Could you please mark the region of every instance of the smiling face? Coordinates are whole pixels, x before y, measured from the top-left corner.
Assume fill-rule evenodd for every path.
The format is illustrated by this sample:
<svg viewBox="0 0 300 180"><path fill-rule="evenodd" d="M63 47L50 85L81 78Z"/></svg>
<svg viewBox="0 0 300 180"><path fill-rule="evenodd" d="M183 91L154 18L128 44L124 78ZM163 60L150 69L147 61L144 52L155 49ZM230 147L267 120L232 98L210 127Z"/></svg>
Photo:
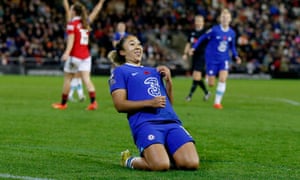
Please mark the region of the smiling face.
<svg viewBox="0 0 300 180"><path fill-rule="evenodd" d="M120 51L121 55L125 57L127 63L135 64L136 65L140 65L142 59L143 53L143 48L140 41L134 36L128 36L124 42L123 45L123 50Z"/></svg>

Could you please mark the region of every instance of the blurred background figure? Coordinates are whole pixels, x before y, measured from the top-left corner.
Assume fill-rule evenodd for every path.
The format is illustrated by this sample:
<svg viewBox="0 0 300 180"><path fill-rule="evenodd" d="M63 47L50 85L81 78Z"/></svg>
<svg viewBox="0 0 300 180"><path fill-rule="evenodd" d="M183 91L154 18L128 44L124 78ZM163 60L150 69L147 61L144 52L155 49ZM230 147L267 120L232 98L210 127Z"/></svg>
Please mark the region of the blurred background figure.
<svg viewBox="0 0 300 180"><path fill-rule="evenodd" d="M249 62L252 69L255 64L253 75L270 75L283 72L287 74L300 74L300 5L299 0L281 1L228 0L216 1L151 1L111 0L105 2L101 11L93 24L91 24L90 41L92 60L97 66L93 66L92 73L102 73L102 67L107 66L104 73L109 75L110 63L106 57L108 52L113 49L113 35L119 22L124 22L126 26L126 32L137 35L142 42L145 48L149 47L149 53L145 52L145 61L154 66L164 64L171 68L174 75L185 75L188 66L182 65L182 54L185 45L183 38L178 40L180 32L190 32L196 15L201 14L205 19L206 28L216 24L220 8L228 8L232 14L232 27L236 32L238 43L237 50L244 63L236 67L233 63L228 69L233 73L248 75L246 64ZM26 1L14 0L0 0L0 46L1 68L11 72L10 66L18 66L21 62L25 69L21 72L30 74L32 69L42 67L46 69L53 68L57 70L60 64L60 57L64 50L64 39L65 15L61 0L47 1L30 0ZM90 12L96 4L97 0L82 0ZM73 3L80 0L69 0ZM21 57L24 61L19 61ZM100 64L103 62L108 64Z"/></svg>
<svg viewBox="0 0 300 180"><path fill-rule="evenodd" d="M91 79L90 75L92 63L89 47L89 37L91 29L90 24L94 21L102 7L105 0L100 0L89 15L87 13L87 9L81 3L77 2L70 6L69 5L68 0L64 0L64 5L66 13L66 17L68 21L66 29L67 35L67 42L64 53L61 58L65 63L64 66L64 80L62 93L61 98L61 102L52 104L52 107L55 109L63 110L67 108L67 101L69 96L71 80L74 78L77 73L79 73L88 91L90 99L90 103L86 109L89 110L95 110L99 107L96 101L96 92L95 87Z"/></svg>
<svg viewBox="0 0 300 180"><path fill-rule="evenodd" d="M221 103L224 94L226 89L226 81L228 77L229 66L231 59L230 53L232 53L233 58L236 60L237 64L241 64L241 60L236 49L236 34L234 30L230 26L232 18L229 9L222 9L220 16L220 23L214 26L201 36L199 38L192 48L193 53L197 47L206 40L209 40L205 51L206 67L206 73L208 77L208 85L212 87L215 85L215 80L218 76L218 82L215 95L214 108L218 109L222 109L223 107Z"/></svg>
<svg viewBox="0 0 300 180"><path fill-rule="evenodd" d="M77 102L77 99L74 98L74 92L77 92L78 99L81 103L82 102L84 101L86 97L85 97L83 88L82 81L81 77L79 73L76 73L74 77L72 79L70 85L70 91L68 96L68 100L72 102Z"/></svg>
<svg viewBox="0 0 300 180"><path fill-rule="evenodd" d="M206 101L210 98L210 93L207 89L204 81L203 80L203 76L205 76L205 55L204 57L206 45L208 43L203 43L197 47L194 52L191 58L192 58L192 63L191 67L192 73L192 79L193 77L192 85L190 89L190 91L187 97L186 96L186 101L191 101L193 93L194 93L198 85L203 90L204 94L203 100ZM194 19L194 29L189 35L184 50L183 60L187 60L190 55L189 53L191 48L201 35L205 33L204 23L204 17L200 15L196 15Z"/></svg>
<svg viewBox="0 0 300 180"><path fill-rule="evenodd" d="M116 45L120 40L121 39L129 34L126 31L126 24L124 22L120 22L117 24L116 31L114 34L113 39L113 46L116 47Z"/></svg>
<svg viewBox="0 0 300 180"><path fill-rule="evenodd" d="M127 36L129 34L126 31L126 24L123 22L118 22L116 27L116 31L114 32L113 39L112 43L114 48L116 48L117 43L123 38ZM116 66L117 65L113 62L112 62L110 70L112 72Z"/></svg>

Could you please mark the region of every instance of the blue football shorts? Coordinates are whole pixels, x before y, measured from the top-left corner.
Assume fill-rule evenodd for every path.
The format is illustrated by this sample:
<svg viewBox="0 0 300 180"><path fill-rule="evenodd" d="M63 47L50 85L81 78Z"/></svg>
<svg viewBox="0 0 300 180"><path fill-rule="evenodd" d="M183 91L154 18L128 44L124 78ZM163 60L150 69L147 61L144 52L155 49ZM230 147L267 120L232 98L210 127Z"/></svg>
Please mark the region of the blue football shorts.
<svg viewBox="0 0 300 180"><path fill-rule="evenodd" d="M220 70L221 72L221 70L228 71L229 69L229 62L227 61L222 61L224 62L216 63L206 63L206 74L209 76L217 76Z"/></svg>
<svg viewBox="0 0 300 180"><path fill-rule="evenodd" d="M168 154L172 155L183 145L189 142L194 142L193 138L192 137L184 127L177 123L159 124L152 123L150 124L144 125L144 126L140 128L138 132L135 133L134 137L135 143L142 157L143 155L143 151L148 147L153 144L162 144L166 147Z"/></svg>

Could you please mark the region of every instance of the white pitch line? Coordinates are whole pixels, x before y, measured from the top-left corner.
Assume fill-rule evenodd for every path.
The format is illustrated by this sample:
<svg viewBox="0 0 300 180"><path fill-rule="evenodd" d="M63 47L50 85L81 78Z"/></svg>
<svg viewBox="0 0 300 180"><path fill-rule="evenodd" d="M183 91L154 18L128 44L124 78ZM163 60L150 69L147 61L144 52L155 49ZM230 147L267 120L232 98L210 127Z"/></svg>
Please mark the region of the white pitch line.
<svg viewBox="0 0 300 180"><path fill-rule="evenodd" d="M268 100L277 101L285 103L296 106L300 106L300 102L292 100L285 98L276 98L268 97L254 96L256 97L252 96L235 96L238 97L249 98L254 99L252 98L257 99L263 99Z"/></svg>
<svg viewBox="0 0 300 180"><path fill-rule="evenodd" d="M273 100L286 103L291 105L298 106L300 105L300 103L296 101L284 98L277 98L265 97L261 97L259 98L264 99Z"/></svg>
<svg viewBox="0 0 300 180"><path fill-rule="evenodd" d="M30 180L52 180L54 179L42 178L31 177L25 176L18 176L10 174L4 174L0 173L0 177L3 178L11 179L15 179Z"/></svg>
<svg viewBox="0 0 300 180"><path fill-rule="evenodd" d="M296 105L294 106L299 106L300 104L299 102L287 99L283 98L276 98L277 100L288 103L289 104Z"/></svg>

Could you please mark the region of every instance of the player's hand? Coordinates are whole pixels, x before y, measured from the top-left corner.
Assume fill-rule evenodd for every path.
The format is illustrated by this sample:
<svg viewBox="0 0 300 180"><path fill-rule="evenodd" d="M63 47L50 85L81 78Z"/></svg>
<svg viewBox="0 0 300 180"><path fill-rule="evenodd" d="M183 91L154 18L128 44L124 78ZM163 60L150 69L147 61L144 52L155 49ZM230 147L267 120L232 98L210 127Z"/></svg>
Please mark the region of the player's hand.
<svg viewBox="0 0 300 180"><path fill-rule="evenodd" d="M156 68L159 73L164 77L166 81L171 81L171 73L168 67L164 66L159 66Z"/></svg>
<svg viewBox="0 0 300 180"><path fill-rule="evenodd" d="M155 108L161 108L166 106L166 96L157 96L156 98L155 96L152 100L152 106Z"/></svg>
<svg viewBox="0 0 300 180"><path fill-rule="evenodd" d="M64 53L62 57L60 58L64 61L68 61L67 60L69 57L69 55L65 53Z"/></svg>
<svg viewBox="0 0 300 180"><path fill-rule="evenodd" d="M241 64L242 61L240 57L238 55L236 58L236 62L237 64Z"/></svg>
<svg viewBox="0 0 300 180"><path fill-rule="evenodd" d="M188 55L187 54L183 54L182 59L186 61L188 59Z"/></svg>
<svg viewBox="0 0 300 180"><path fill-rule="evenodd" d="M189 50L189 54L191 57L194 53L195 49L193 48L192 48Z"/></svg>

